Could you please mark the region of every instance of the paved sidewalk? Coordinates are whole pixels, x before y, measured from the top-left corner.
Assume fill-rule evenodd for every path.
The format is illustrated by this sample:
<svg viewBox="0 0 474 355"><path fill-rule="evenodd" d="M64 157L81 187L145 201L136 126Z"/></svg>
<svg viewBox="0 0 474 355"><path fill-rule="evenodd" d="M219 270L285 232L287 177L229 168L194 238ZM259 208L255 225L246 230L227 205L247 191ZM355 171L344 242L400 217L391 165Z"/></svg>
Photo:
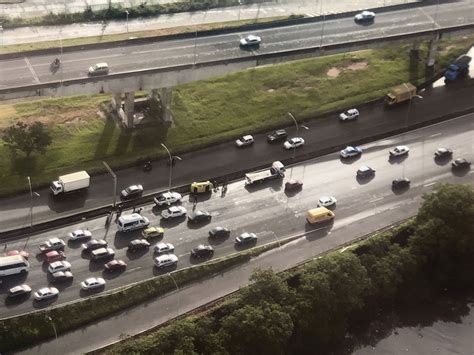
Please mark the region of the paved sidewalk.
<svg viewBox="0 0 474 355"><path fill-rule="evenodd" d="M0 34L0 45L5 45L60 40L71 38L109 35L129 32L133 38L133 32L140 31L171 28L182 26L192 26L220 22L235 21L239 19L250 19L280 16L287 16L293 14L303 14L307 16L318 16L322 14L338 13L379 7L417 2L417 0L351 0L329 1L317 0L313 1L301 0L284 0L280 3L266 3L214 9L189 13L180 13L144 19L135 19L127 21L112 21L104 23L82 23L59 26L47 26L25 27L14 29L4 29ZM4 14L12 16L19 16L14 7L21 6L25 7L22 11L18 10L22 17L30 11L26 8L35 4L28 2L19 4L2 5ZM31 9L36 16L48 10L48 5L35 9Z"/></svg>

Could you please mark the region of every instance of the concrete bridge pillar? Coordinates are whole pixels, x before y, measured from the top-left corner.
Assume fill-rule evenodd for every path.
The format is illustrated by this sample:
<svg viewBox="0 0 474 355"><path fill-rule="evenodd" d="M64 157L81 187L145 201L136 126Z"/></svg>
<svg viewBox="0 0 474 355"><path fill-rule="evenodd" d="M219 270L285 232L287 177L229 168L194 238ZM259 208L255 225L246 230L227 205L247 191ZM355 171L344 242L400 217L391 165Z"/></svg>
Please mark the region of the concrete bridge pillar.
<svg viewBox="0 0 474 355"><path fill-rule="evenodd" d="M171 124L172 122L172 117L170 108L171 106L172 92L172 88L163 88L161 91L161 95L160 95L162 107L162 118L164 123L167 123Z"/></svg>
<svg viewBox="0 0 474 355"><path fill-rule="evenodd" d="M429 67L433 67L435 63L435 60L437 52L437 48L440 37L439 33L438 35L437 33L434 38L430 41L429 46L428 56L427 58L426 65Z"/></svg>
<svg viewBox="0 0 474 355"><path fill-rule="evenodd" d="M412 43L411 53L410 53L413 57L418 59L420 57L419 53L421 41L418 39L414 39Z"/></svg>
<svg viewBox="0 0 474 355"><path fill-rule="evenodd" d="M134 121L133 117L134 113L134 92L126 92L124 95L124 109L125 117L126 121L124 122L126 127L131 128L135 127L134 126Z"/></svg>
<svg viewBox="0 0 474 355"><path fill-rule="evenodd" d="M117 113L120 111L122 103L122 93L114 93L111 101L111 105L113 110Z"/></svg>

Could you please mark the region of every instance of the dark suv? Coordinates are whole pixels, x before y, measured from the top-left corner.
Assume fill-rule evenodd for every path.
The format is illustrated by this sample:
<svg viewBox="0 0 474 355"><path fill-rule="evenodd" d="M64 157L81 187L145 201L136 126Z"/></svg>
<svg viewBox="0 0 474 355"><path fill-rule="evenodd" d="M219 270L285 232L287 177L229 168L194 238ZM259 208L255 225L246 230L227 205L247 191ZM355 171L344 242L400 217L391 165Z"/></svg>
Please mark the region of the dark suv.
<svg viewBox="0 0 474 355"><path fill-rule="evenodd" d="M192 257L199 258L209 258L213 256L214 252L212 246L208 245L198 245L196 248L192 249L191 253Z"/></svg>
<svg viewBox="0 0 474 355"><path fill-rule="evenodd" d="M279 129L281 130L277 130L268 135L267 138L268 143L275 143L283 141L288 137L288 133L283 129Z"/></svg>

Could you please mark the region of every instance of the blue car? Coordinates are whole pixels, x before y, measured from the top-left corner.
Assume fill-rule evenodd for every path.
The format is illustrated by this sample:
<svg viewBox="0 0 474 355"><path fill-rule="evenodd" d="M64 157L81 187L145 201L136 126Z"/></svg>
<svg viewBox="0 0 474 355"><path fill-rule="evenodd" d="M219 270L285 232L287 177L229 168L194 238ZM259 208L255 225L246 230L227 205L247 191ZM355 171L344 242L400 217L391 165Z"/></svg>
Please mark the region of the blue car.
<svg viewBox="0 0 474 355"><path fill-rule="evenodd" d="M347 146L345 149L341 150L340 155L343 158L347 158L354 157L358 156L362 154L362 148L358 147Z"/></svg>

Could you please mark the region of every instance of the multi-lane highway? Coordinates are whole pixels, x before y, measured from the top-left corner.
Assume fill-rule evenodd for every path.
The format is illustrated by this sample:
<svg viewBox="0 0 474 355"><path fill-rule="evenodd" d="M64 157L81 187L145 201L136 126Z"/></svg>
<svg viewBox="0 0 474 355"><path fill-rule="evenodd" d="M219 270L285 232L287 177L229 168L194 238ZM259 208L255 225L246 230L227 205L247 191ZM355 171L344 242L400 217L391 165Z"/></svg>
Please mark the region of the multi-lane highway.
<svg viewBox="0 0 474 355"><path fill-rule="evenodd" d="M210 211L213 217L210 224L190 227L184 219L168 222L160 220L158 209L146 206L142 213L151 220L152 225L161 225L167 229L163 241L173 243L179 259L178 268L193 265L189 252L195 246L201 243L211 243L215 249L215 258L238 251L233 242L234 237L245 231L257 233L260 244L299 234L310 240L316 238L330 238L330 229L347 228L343 241L348 241L355 237L350 227L380 215L395 213L401 218L409 216L420 203L422 194L430 191L436 182L474 183L473 170L452 172L449 160L434 162L433 152L442 145L454 149L454 157L464 157L472 161L474 157L474 114L457 119L365 145L363 154L359 159L344 161L335 153L312 160L288 169L284 181L277 181L255 188L246 188L242 180L229 185L227 192L223 197L220 192L206 198L202 197L195 208ZM61 292L54 305L89 295L80 291L79 282L90 276L103 276L107 279L106 291L114 288L161 274L170 270L159 271L153 267L152 250L134 255L127 254L127 243L138 236L138 232L123 234L117 232L113 223L108 230L104 226L104 217L34 236L29 239L8 243L8 249L22 249L27 242L26 250L31 252L31 270L28 276L23 278L17 276L5 279L1 289L2 299L10 286L26 281L35 290L48 284L46 266L39 257L35 257L40 242L52 237L65 238L66 233L77 228L88 228L96 238L105 238L116 251L116 256L129 262L125 273L108 275L104 273L102 264L92 262L81 256L79 244L68 244L65 250L75 276L73 283L59 286ZM308 209L316 206L318 198L323 195L334 195L338 201L335 211L336 219L333 226L316 231L305 223L305 214ZM19 303L5 302L6 307L0 307L0 316L4 317L47 306L51 303L35 303L29 299ZM209 228L219 225L228 226L232 231L231 238L210 242L207 237ZM291 177L304 180L304 189L295 195L284 193L283 183ZM399 144L408 145L411 150L407 157L389 160L388 150ZM364 163L377 170L374 179L356 180L355 172ZM395 191L391 189L391 180L402 176L410 177L412 184L411 189ZM192 203L185 198L183 206L192 211Z"/></svg>
<svg viewBox="0 0 474 355"><path fill-rule="evenodd" d="M304 123L311 129L308 131L299 130L306 142L304 147L296 151L296 157L333 146L343 145L348 142L391 131L405 126L409 126L447 114L453 111L471 108L474 87L440 87L422 93L423 99L413 101L411 105L402 105L390 110L384 110L382 105L362 108L360 117L357 121L341 124L335 115ZM253 146L245 149L237 149L234 142L228 142L185 154L179 154L184 159L177 163L173 169L173 185L182 185L223 175L280 160L291 159L293 152L285 151L281 144L269 145L264 134L255 135L255 142ZM66 198L55 199L51 197L48 189L34 189L40 196L33 197L33 224L112 203L113 186L111 177L107 174L92 177L88 194L66 196ZM154 162L153 169L150 173L144 173L140 167L125 169L116 172L118 177L118 191L129 185L138 183L143 184L146 193L167 189L168 183L169 169L164 162ZM30 222L30 194L22 194L17 196L2 199L0 206L0 232L16 228L28 226ZM295 134L295 128L292 126L287 128L290 135ZM25 176L25 188L29 187Z"/></svg>
<svg viewBox="0 0 474 355"><path fill-rule="evenodd" d="M53 73L50 69L51 62L60 53L53 55L35 55L0 61L0 88L5 88L85 77L90 66L98 62L108 62L112 74L143 69L156 68L214 60L222 60L268 53L339 43L345 43L365 39L372 39L458 25L474 23L474 4L470 2L449 2L379 13L373 23L355 24L353 16L314 23L268 29L257 31L263 41L260 48L252 50L240 50L238 43L248 33L239 33L225 34L194 39L175 40L91 50L87 49L65 53L61 56L62 62L61 68Z"/></svg>

